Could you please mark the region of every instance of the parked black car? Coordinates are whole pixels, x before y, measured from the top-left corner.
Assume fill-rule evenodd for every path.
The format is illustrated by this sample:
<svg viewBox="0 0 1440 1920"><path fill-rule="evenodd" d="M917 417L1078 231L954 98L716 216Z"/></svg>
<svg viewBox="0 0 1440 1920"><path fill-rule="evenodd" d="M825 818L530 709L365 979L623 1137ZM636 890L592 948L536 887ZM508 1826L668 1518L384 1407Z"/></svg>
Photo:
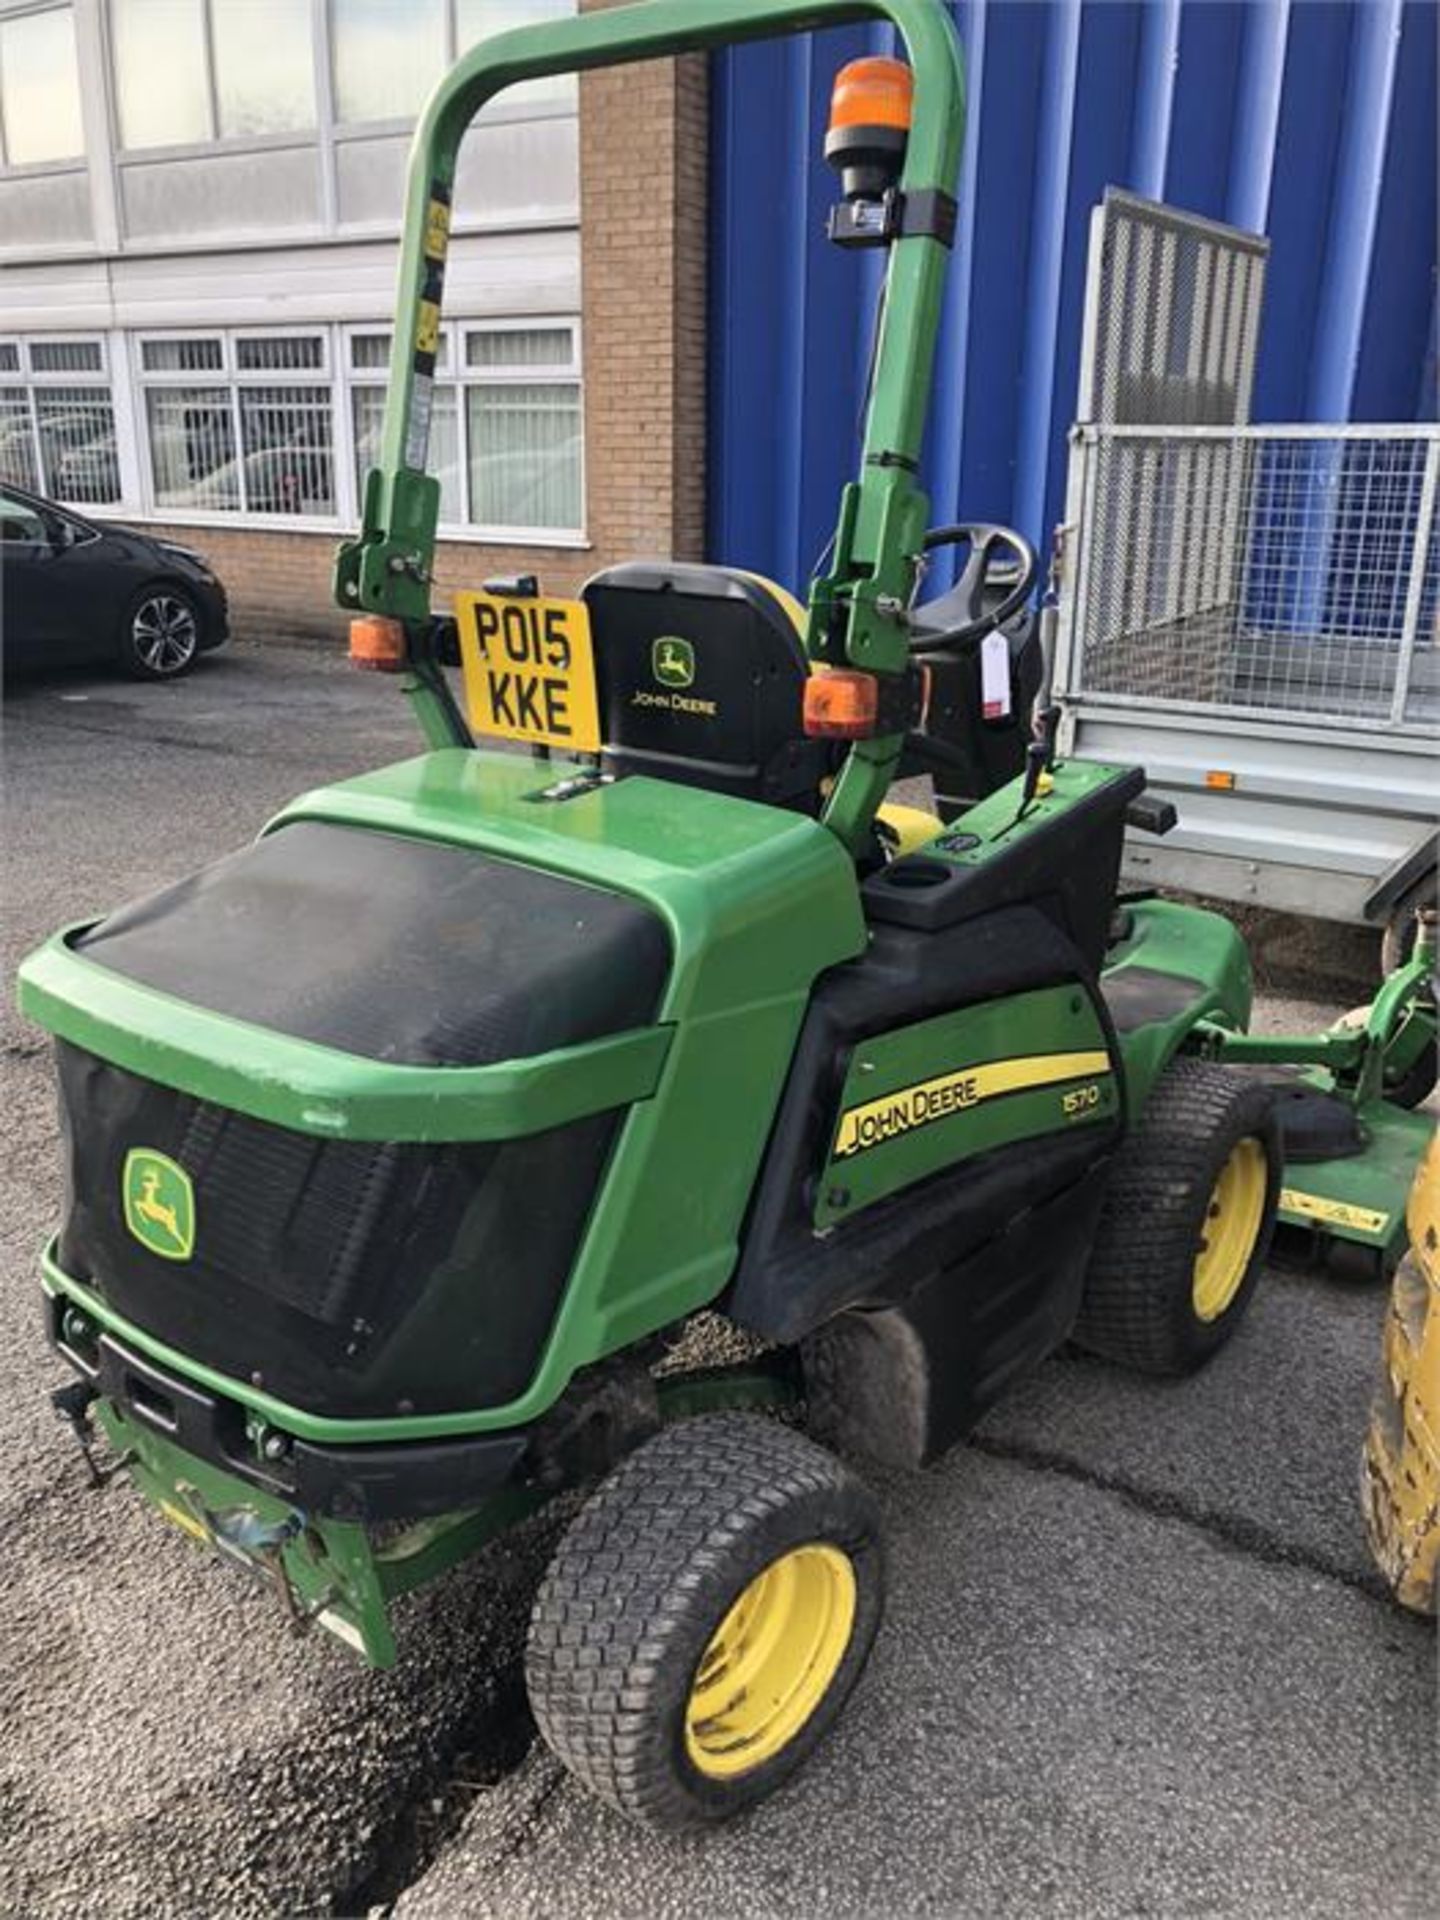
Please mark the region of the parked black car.
<svg viewBox="0 0 1440 1920"><path fill-rule="evenodd" d="M191 549L114 524L98 523L7 484L0 487L0 628L6 671L112 660L137 678L170 679L188 670L200 652L219 646L228 635L225 589L202 556Z"/></svg>

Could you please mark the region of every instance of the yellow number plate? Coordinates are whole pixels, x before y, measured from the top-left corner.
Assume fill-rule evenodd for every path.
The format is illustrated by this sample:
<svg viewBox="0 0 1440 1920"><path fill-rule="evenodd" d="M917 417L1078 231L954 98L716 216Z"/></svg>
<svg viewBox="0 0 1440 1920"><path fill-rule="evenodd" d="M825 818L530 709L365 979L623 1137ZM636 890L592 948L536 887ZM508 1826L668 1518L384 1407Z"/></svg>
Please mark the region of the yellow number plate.
<svg viewBox="0 0 1440 1920"><path fill-rule="evenodd" d="M587 608L580 602L546 598L511 598L464 592L455 598L467 707L471 725L478 733L576 752L597 751L601 742L593 651Z"/></svg>

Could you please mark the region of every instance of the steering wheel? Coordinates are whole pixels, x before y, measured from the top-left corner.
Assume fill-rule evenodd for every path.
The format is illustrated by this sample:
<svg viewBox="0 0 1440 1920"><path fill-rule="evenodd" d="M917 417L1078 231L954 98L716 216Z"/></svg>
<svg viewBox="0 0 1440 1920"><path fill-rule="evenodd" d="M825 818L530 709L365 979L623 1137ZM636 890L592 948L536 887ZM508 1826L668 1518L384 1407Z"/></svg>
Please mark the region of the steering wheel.
<svg viewBox="0 0 1440 1920"><path fill-rule="evenodd" d="M923 653L944 645L976 642L1017 614L1029 597L1038 573L1038 557L1031 543L1018 530L991 523L962 523L933 529L924 536L924 551L967 543L969 555L958 583L946 593L910 612L911 651ZM991 556L999 550L1009 550L1013 576L991 581ZM987 587L991 594L1003 585L1005 589L998 602L987 607Z"/></svg>

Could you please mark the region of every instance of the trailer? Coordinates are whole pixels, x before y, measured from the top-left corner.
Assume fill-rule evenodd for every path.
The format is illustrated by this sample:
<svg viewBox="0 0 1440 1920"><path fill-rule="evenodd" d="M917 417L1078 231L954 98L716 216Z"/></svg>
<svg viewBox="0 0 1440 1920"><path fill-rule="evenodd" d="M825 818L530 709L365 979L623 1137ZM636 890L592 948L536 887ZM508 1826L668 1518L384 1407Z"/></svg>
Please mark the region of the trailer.
<svg viewBox="0 0 1440 1920"><path fill-rule="evenodd" d="M1059 557L1054 679L1063 751L1145 766L1152 791L1174 803L1179 824L1162 842L1129 836L1122 873L1130 886L1158 886L1387 930L1390 964L1435 885L1440 699L1436 628L1440 594L1440 427L1426 424L1253 426L1247 417L1263 287L1263 240L1114 193L1095 214L1078 425L1074 428Z"/></svg>

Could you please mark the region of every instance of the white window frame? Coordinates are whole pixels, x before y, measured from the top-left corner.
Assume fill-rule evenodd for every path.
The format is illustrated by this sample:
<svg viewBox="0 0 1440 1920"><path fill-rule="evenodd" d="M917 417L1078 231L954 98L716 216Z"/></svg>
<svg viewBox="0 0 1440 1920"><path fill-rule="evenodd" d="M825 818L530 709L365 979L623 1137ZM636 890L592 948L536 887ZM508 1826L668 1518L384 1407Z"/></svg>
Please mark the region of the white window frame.
<svg viewBox="0 0 1440 1920"><path fill-rule="evenodd" d="M83 145L80 154L14 164L9 157L9 144L3 117L3 99L0 99L0 178L84 173L89 165ZM37 0L31 5L0 6L0 18L7 20L51 12L66 11L71 15L76 45L76 83L81 99L82 123L82 143L85 138L83 81L80 50L81 28L74 0Z"/></svg>
<svg viewBox="0 0 1440 1920"><path fill-rule="evenodd" d="M16 371L0 373L0 384L26 393L32 460L42 491L47 482L41 450L37 396L50 388L92 387L110 402L121 497L113 502L59 501L89 518L140 518L176 525L332 534L358 523L361 479L356 472L353 397L355 388L386 389L389 364L360 370L352 366L352 340L361 335L393 336L391 317L339 325L197 325L125 331L0 332L0 345L15 347ZM327 514L266 512L250 506L183 508L158 503L150 432L149 389L215 389L228 415L235 459L243 459L242 392L248 387L283 388L324 389L328 397L333 511ZM586 472L582 332L579 316L570 314L456 318L443 324L446 364L437 379L455 393L457 448L461 487L468 500L470 485L468 388L475 385L551 384L575 387L580 400L579 480L582 524L574 530L443 521L438 535L449 543L585 551ZM567 332L571 356L551 366L467 367L462 364L467 334L537 331ZM320 365L310 368L240 370L240 341L298 337L318 341ZM211 340L220 348L216 367L151 370L144 366L144 349L151 342ZM31 370L32 346L81 344L99 349L96 371Z"/></svg>
<svg viewBox="0 0 1440 1920"><path fill-rule="evenodd" d="M326 77L322 80L321 57L328 29L328 0L308 0L311 20L313 99L313 118L308 124L264 134L224 134L220 127L220 101L211 0L200 0L204 73L204 94L211 130L208 139L130 146L123 143L117 35L110 0L101 5L105 78L112 109L112 150L118 165L212 156L217 150L228 155L250 151L312 149L322 140L332 96L328 81L328 55L326 51Z"/></svg>
<svg viewBox="0 0 1440 1920"><path fill-rule="evenodd" d="M348 503L335 392L333 329L325 326L294 324L270 326L193 326L136 330L130 336L130 368L135 394L144 512L155 519L176 525L332 532L345 521ZM213 387L225 392L242 495L245 489L244 440L240 395L246 387L324 388L328 396L331 429L329 451L334 509L329 515L267 513L244 502L234 509L169 507L158 502L146 395L151 389ZM320 340L320 366L296 369L239 369L237 344L242 339L302 338ZM144 366L144 348L147 342L201 340L220 341L219 368L149 370Z"/></svg>
<svg viewBox="0 0 1440 1920"><path fill-rule="evenodd" d="M335 140L370 139L412 131L418 115L396 116L342 122L338 106L338 85L335 66L337 44L334 0L315 0L320 12L326 64L325 91L332 114L330 133ZM516 101L508 89L484 108L483 124L496 125L517 122L573 118L578 110L578 99L559 99L552 101ZM442 73L448 72L460 56L457 0L442 0L444 49ZM577 13L580 0L574 0Z"/></svg>
<svg viewBox="0 0 1440 1920"><path fill-rule="evenodd" d="M117 395L109 337L101 331L71 330L35 333L5 332L0 340L16 349L19 364L14 371L0 371L0 385L21 389L26 395L32 461L36 478L35 492L78 514L102 518L124 512L128 480L133 472L122 416L124 411ZM116 469L121 498L112 502L72 501L50 494L40 432L39 400L46 391L58 388L92 389L109 403L111 426L116 442ZM92 369L36 369L31 361L35 346L81 345L98 348L99 366Z"/></svg>
<svg viewBox="0 0 1440 1920"><path fill-rule="evenodd" d="M461 485L468 506L470 490L469 423L465 392L471 386L516 384L573 386L578 392L581 416L579 492L581 525L571 530L470 522L441 522L436 534L448 542L584 550L590 545L587 529L587 452L584 418L583 333L580 316L568 313L456 319L444 321L441 331L447 347L447 365L435 375L437 386L449 387L456 393L457 449ZM532 331L569 332L571 352L568 362L549 366L468 367L464 361L467 334ZM345 397L342 409L349 446L349 480L359 498L360 478L355 471L352 391L357 387L384 387L389 383L385 368L357 369L352 366L352 341L358 336L381 334L393 337L393 320L381 319L345 326L338 360Z"/></svg>

